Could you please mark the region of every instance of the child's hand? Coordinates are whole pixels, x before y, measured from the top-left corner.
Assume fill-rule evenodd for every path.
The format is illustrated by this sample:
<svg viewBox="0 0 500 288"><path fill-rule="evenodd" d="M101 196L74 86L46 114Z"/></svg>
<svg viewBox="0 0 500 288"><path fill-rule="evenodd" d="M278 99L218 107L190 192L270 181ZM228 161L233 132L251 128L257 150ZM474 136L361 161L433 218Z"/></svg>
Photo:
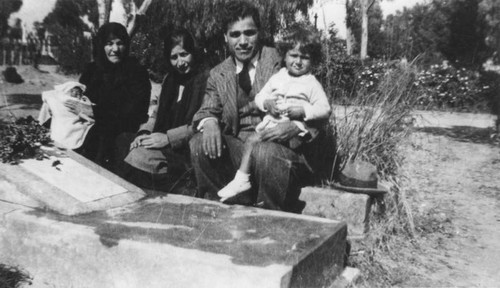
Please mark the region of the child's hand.
<svg viewBox="0 0 500 288"><path fill-rule="evenodd" d="M305 116L305 112L303 107L301 106L291 106L286 109L286 115L292 120L303 120Z"/></svg>
<svg viewBox="0 0 500 288"><path fill-rule="evenodd" d="M277 107L276 99L268 99L264 101L264 108L267 112L269 114L274 117L279 117L280 113L280 111Z"/></svg>

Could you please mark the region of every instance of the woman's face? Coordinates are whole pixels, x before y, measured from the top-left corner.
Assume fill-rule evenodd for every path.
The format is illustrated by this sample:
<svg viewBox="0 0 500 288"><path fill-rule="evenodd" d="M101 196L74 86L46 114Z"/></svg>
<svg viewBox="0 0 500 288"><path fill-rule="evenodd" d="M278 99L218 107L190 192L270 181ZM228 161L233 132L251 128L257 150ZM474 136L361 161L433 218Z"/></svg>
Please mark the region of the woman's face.
<svg viewBox="0 0 500 288"><path fill-rule="evenodd" d="M170 58L170 62L173 68L180 74L185 74L189 73L192 69L193 64L193 58L192 54L187 51L180 45L176 45L171 51Z"/></svg>
<svg viewBox="0 0 500 288"><path fill-rule="evenodd" d="M106 56L109 61L114 64L121 62L123 60L125 51L126 49L125 43L120 39L112 35L108 38L108 40L105 44L104 49Z"/></svg>

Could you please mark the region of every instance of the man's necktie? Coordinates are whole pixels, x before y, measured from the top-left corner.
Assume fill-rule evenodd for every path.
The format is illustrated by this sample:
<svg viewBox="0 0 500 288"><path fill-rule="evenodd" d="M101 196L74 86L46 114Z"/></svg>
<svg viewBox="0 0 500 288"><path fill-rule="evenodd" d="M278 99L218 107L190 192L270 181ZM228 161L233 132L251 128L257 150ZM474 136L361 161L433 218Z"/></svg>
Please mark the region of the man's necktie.
<svg viewBox="0 0 500 288"><path fill-rule="evenodd" d="M250 93L252 87L251 86L251 82L249 73L248 68L249 63L245 63L241 71L238 75L239 79L239 84L242 89L248 94Z"/></svg>

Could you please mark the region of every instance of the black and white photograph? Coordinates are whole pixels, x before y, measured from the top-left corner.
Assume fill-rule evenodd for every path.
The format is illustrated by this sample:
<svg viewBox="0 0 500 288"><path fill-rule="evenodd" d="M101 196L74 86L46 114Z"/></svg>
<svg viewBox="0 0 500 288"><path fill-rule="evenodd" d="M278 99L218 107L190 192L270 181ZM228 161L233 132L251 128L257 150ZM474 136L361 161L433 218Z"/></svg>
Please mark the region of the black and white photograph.
<svg viewBox="0 0 500 288"><path fill-rule="evenodd" d="M500 0L0 0L0 288L243 288L500 287Z"/></svg>

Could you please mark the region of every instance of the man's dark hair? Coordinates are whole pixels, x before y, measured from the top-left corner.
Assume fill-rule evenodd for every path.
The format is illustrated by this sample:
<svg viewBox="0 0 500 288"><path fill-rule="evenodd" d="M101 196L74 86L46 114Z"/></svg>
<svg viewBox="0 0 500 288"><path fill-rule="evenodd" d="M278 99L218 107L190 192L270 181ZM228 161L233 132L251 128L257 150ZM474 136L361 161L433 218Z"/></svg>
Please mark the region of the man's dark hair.
<svg viewBox="0 0 500 288"><path fill-rule="evenodd" d="M241 19L248 17L252 17L253 21L259 30L261 28L260 17L258 8L251 3L247 1L241 0L234 0L227 3L224 8L222 23L224 31L227 32L229 28L229 25Z"/></svg>

